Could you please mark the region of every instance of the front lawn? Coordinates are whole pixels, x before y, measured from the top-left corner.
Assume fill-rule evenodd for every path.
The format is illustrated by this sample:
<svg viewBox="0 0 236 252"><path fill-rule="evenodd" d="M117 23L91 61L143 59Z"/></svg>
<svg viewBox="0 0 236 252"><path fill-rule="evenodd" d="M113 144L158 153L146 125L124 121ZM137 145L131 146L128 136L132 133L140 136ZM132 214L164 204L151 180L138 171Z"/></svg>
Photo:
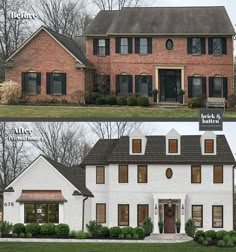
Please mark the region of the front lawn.
<svg viewBox="0 0 236 252"><path fill-rule="evenodd" d="M120 118L118 117L127 118L142 118L140 117L149 118L198 118L199 114L199 109L179 108L169 108L171 109L156 107L134 107L126 106L122 107L116 106L105 107L101 106L102 107L74 106L44 106L8 105L0 105L0 117L4 117L21 118L21 117L36 118L44 117L49 118ZM226 111L224 115L227 117L236 117L236 111Z"/></svg>
<svg viewBox="0 0 236 252"><path fill-rule="evenodd" d="M25 243L21 242L17 243L13 242L12 243L8 242L7 243L3 242L0 245L0 252L78 252L121 252L119 251L126 252L133 252L131 251L140 252L173 252L206 252L211 251L209 252L217 251L221 252L228 251L234 251L235 248L229 249L231 248L218 248L214 246L212 247L205 247L198 244L192 241L191 242L168 244L133 244L111 243Z"/></svg>

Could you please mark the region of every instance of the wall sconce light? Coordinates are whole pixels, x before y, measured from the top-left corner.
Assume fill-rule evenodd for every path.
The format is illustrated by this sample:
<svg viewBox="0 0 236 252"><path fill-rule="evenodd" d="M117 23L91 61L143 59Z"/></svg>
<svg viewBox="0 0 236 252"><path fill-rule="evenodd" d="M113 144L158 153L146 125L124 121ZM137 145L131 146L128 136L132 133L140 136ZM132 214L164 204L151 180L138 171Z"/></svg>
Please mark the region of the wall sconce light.
<svg viewBox="0 0 236 252"><path fill-rule="evenodd" d="M182 204L181 209L181 214L184 215L184 204Z"/></svg>
<svg viewBox="0 0 236 252"><path fill-rule="evenodd" d="M157 204L155 204L155 212L154 210L155 214L156 216L158 212Z"/></svg>

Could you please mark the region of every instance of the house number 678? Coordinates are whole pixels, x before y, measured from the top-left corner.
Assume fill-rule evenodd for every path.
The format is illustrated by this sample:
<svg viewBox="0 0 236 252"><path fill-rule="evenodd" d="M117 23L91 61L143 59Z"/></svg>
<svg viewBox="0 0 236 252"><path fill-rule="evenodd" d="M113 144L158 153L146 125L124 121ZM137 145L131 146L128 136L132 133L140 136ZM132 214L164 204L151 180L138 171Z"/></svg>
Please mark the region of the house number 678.
<svg viewBox="0 0 236 252"><path fill-rule="evenodd" d="M5 202L4 205L6 207L10 206L13 207L14 206L14 202Z"/></svg>

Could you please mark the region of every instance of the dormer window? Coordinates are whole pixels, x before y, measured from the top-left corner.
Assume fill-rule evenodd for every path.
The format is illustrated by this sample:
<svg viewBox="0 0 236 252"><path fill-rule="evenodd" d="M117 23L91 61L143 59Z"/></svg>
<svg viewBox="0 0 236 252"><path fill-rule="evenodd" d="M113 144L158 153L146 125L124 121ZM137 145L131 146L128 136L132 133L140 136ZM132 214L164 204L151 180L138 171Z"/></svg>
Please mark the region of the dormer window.
<svg viewBox="0 0 236 252"><path fill-rule="evenodd" d="M132 152L135 153L141 153L142 151L142 147L141 149L142 144L142 140L140 139L133 139L132 142Z"/></svg>
<svg viewBox="0 0 236 252"><path fill-rule="evenodd" d="M214 153L214 140L212 139L205 139L204 144L204 152L207 153L211 153L209 154Z"/></svg>
<svg viewBox="0 0 236 252"><path fill-rule="evenodd" d="M176 139L169 139L169 153L178 153L178 140Z"/></svg>

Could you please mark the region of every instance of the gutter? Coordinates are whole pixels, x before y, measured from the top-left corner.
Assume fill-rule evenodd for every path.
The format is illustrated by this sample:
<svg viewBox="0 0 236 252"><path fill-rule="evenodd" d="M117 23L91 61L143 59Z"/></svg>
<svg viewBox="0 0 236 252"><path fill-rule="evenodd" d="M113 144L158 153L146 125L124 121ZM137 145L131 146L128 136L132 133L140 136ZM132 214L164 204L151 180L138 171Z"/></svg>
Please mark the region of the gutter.
<svg viewBox="0 0 236 252"><path fill-rule="evenodd" d="M84 233L84 214L85 210L84 212L85 208L85 202L88 198L88 196L86 196L83 200L82 213L82 230Z"/></svg>

